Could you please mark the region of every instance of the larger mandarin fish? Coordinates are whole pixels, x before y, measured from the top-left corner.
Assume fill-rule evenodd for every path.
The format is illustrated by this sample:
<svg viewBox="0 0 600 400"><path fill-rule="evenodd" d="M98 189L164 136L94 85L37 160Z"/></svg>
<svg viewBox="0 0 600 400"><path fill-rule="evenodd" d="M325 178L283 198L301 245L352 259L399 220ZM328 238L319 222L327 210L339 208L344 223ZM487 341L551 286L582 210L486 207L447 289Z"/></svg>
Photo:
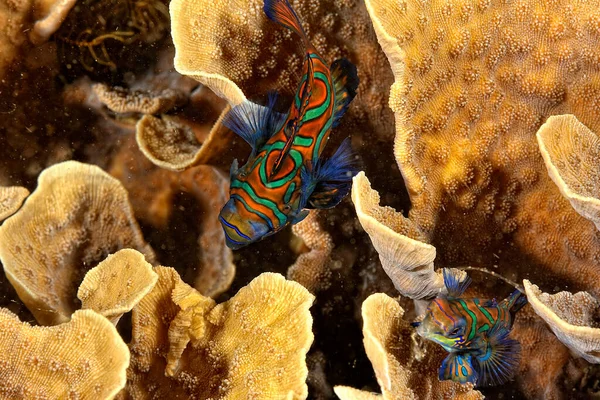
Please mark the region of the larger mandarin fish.
<svg viewBox="0 0 600 400"><path fill-rule="evenodd" d="M499 303L495 299L489 300L469 299L461 297L471 281L468 277L461 283L458 279L458 270L444 269L444 282L448 293L440 295L429 304L424 319L420 322L413 323L419 335L442 346L449 354L443 361L439 371L439 380L451 380L462 383L469 382L479 386L499 385L511 379L518 365L520 346L516 340L509 338L515 314L519 310L528 302L522 291L516 290Z"/></svg>
<svg viewBox="0 0 600 400"><path fill-rule="evenodd" d="M358 82L355 66L345 59L339 59L329 67L308 40L296 14L287 0L265 0L264 11L268 18L291 30L301 37L306 48L301 80L287 115L274 111L276 96L271 94L266 107L246 101L234 107L223 120L224 125L236 133L252 146L252 151L245 165L239 169L237 159L233 162L230 173L230 198L221 211L219 218L225 233L227 246L237 249L276 233L288 224L295 224L307 216L309 208L330 208L338 204L350 191L352 177L357 173L347 137L330 159L323 159L321 155L333 127L337 125L356 93Z"/></svg>

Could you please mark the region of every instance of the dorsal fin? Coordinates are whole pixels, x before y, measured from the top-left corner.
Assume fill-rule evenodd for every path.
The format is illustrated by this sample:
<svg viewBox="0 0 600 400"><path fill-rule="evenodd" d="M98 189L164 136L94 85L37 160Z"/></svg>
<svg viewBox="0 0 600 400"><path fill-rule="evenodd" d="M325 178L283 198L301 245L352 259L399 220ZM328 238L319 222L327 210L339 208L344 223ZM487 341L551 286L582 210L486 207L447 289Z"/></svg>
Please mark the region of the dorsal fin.
<svg viewBox="0 0 600 400"><path fill-rule="evenodd" d="M457 298L461 296L471 283L471 278L467 275L465 279L461 281L459 277L462 271L457 269L445 268L443 270L443 277L445 286L450 297Z"/></svg>
<svg viewBox="0 0 600 400"><path fill-rule="evenodd" d="M351 62L344 58L332 62L331 69L330 67L334 89L334 97L335 101L333 113L333 127L337 126L349 105L355 96L359 81L356 68Z"/></svg>
<svg viewBox="0 0 600 400"><path fill-rule="evenodd" d="M222 124L234 132L246 141L252 148L255 154L262 146L273 134L279 130L284 120L285 115L274 111L277 96L277 92L270 92L267 106L261 106L246 100L242 103L232 108L222 120Z"/></svg>
<svg viewBox="0 0 600 400"><path fill-rule="evenodd" d="M304 43L308 42L304 31L297 15L287 0L265 0L264 3L263 9L268 18L277 23L293 31L303 38Z"/></svg>

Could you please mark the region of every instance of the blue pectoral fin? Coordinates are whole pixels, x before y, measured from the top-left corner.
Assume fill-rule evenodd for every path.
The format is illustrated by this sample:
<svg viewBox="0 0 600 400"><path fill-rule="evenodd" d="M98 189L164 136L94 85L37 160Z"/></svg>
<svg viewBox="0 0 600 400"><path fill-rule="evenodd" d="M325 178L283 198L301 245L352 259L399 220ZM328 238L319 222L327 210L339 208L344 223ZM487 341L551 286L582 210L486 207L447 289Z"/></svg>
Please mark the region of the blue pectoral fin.
<svg viewBox="0 0 600 400"><path fill-rule="evenodd" d="M479 376L472 363L472 356L468 353L450 353L442 362L439 372L439 380L452 380L461 383L471 383L476 384Z"/></svg>
<svg viewBox="0 0 600 400"><path fill-rule="evenodd" d="M457 298L461 296L471 283L471 278L467 276L462 282L459 277L461 271L454 269L444 268L443 271L444 284L448 292L448 295L452 297Z"/></svg>
<svg viewBox="0 0 600 400"><path fill-rule="evenodd" d="M334 106L334 117L332 126L336 128L353 98L355 97L359 82L356 68L351 62L343 58L333 62L331 66L331 73L333 81L334 91L334 97L335 101Z"/></svg>
<svg viewBox="0 0 600 400"><path fill-rule="evenodd" d="M262 106L254 103L247 100L232 108L222 120L222 124L234 132L251 145L253 151L258 151L267 140L276 132L280 129L287 116L273 110L277 99L277 92L269 93L267 106Z"/></svg>
<svg viewBox="0 0 600 400"><path fill-rule="evenodd" d="M301 204L302 208L316 208L321 209L334 207L349 193L353 176L357 173L354 156L351 150L349 139L345 139L332 157L324 162L318 161L313 167L305 169L302 174L302 183L303 181Z"/></svg>
<svg viewBox="0 0 600 400"><path fill-rule="evenodd" d="M474 362L481 378L477 386L500 385L511 379L518 368L520 349L520 344L515 340L508 337L510 331L504 323L498 323L487 333L487 345L484 351L483 351L474 358Z"/></svg>

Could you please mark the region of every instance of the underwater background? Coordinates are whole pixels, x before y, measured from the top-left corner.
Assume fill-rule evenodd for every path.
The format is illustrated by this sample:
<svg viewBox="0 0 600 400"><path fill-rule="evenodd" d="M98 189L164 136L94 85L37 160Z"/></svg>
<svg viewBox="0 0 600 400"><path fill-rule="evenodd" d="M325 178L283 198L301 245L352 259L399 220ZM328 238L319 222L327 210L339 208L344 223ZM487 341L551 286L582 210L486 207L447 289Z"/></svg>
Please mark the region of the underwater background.
<svg viewBox="0 0 600 400"><path fill-rule="evenodd" d="M600 11L600 1L548 0L290 0L310 45L328 65L343 57L355 65L359 82L353 98L323 151L324 159L333 159L336 150L348 137L356 162L351 192L332 208L311 210L305 219L238 250L229 249L218 215L230 196L230 169L235 158L243 165L253 155L247 141L223 123L228 112L245 102L267 106L269 91L279 91L274 111L285 115L294 101L303 75L306 47L298 35L269 19L262 0L0 0L0 308L0 398L97 399L111 398L278 399L600 399L600 233ZM516 357L502 384L462 383L438 372L453 351L414 328L437 298L478 299L493 308L517 289L528 300L492 346L514 344ZM458 277L453 287L443 280L446 267ZM468 274L472 282L464 292L455 290ZM484 328L477 337L490 338Z"/></svg>

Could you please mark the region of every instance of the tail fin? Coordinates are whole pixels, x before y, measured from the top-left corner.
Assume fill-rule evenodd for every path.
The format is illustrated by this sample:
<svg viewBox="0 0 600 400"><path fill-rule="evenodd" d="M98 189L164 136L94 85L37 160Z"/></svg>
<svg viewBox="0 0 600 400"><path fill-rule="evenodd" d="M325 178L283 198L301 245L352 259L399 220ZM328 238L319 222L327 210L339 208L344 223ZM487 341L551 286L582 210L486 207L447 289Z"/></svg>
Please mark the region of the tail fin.
<svg viewBox="0 0 600 400"><path fill-rule="evenodd" d="M275 22L280 24L296 33L302 37L305 42L307 38L297 15L288 1L289 0L264 0L264 4L263 9L268 18Z"/></svg>
<svg viewBox="0 0 600 400"><path fill-rule="evenodd" d="M519 290L515 290L503 301L507 302L508 309L513 315L517 312L524 306L528 303L527 298L525 294Z"/></svg>

